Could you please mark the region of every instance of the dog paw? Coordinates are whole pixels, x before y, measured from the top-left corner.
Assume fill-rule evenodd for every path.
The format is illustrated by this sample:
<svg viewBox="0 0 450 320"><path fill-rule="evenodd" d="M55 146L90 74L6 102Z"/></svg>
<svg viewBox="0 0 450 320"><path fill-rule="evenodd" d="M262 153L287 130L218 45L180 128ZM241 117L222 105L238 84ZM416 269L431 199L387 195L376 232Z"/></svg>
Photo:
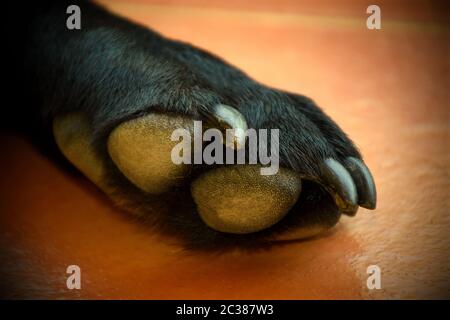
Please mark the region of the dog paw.
<svg viewBox="0 0 450 320"><path fill-rule="evenodd" d="M180 238L186 246L199 248L250 247L275 241L311 237L334 226L342 214L354 216L359 206L374 210L376 202L376 193L374 181L360 154L350 139L315 103L306 97L266 87L254 81L238 70L208 53L185 44L162 39L158 51L144 47L139 50L132 46L127 55L105 59L89 58L99 64L93 69L87 64L81 65L73 75L74 80L66 85L74 98L69 107L50 114L53 125L53 133L58 147L68 159L117 203L161 232ZM174 161L173 155L180 143L176 131L181 130L190 137L182 156L192 158L209 150L214 159L224 157L224 161L184 162ZM240 150L244 151L243 163L227 162L225 156L231 150L232 159L237 159ZM262 174L269 169L267 159L276 161L276 170L270 174ZM252 146L249 130L256 132L257 144ZM203 123L200 131L196 129L195 121ZM195 143L196 134L202 137L201 144ZM101 72L107 72L110 84L105 84L106 76ZM250 161L252 154L257 156L257 163ZM80 79L95 79L90 82L76 80ZM231 132L229 138L222 138L227 132ZM267 136L265 144L258 144Z"/></svg>
<svg viewBox="0 0 450 320"><path fill-rule="evenodd" d="M315 126L315 130L306 130L296 124L288 124L293 118L280 116L284 122L279 123L280 139L278 143L280 168L273 175L261 175L261 164L200 164L173 163L172 154L179 142L173 139L173 133L181 128L194 137L194 118L170 113L151 112L120 123L111 130L105 141L105 149L96 147L92 122L84 113L72 113L56 117L53 122L53 131L57 144L64 155L81 171L121 206L172 235L181 236L186 246L201 247L223 247L230 244L244 246L310 237L325 231L337 223L341 214L354 215L359 205L371 209L375 207L376 196L374 183L369 171L360 158L350 154L343 157L333 148L333 143L344 136L326 136L315 122L305 117L303 121L310 121L309 126ZM230 128L234 120L212 122L206 118L209 130L214 123L218 129ZM316 140L327 142L318 151ZM200 150L204 151L209 143L203 143ZM282 132L290 127L297 129L289 132ZM341 141L339 145L349 146ZM275 127L272 119L270 127ZM189 141L193 150L193 142ZM224 153L228 147L224 145Z"/></svg>

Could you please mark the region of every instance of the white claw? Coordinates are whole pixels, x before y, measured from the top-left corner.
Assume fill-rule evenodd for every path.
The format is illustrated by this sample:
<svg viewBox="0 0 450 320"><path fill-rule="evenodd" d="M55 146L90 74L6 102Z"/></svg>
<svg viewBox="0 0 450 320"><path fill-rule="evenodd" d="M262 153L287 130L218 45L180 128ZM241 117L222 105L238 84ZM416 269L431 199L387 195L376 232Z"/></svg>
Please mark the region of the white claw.
<svg viewBox="0 0 450 320"><path fill-rule="evenodd" d="M214 117L221 123L225 124L230 129L227 129L227 137L225 142L226 146L237 150L245 146L246 136L247 130L248 128L246 120L242 114L239 111L232 107L224 104L217 104L214 109Z"/></svg>

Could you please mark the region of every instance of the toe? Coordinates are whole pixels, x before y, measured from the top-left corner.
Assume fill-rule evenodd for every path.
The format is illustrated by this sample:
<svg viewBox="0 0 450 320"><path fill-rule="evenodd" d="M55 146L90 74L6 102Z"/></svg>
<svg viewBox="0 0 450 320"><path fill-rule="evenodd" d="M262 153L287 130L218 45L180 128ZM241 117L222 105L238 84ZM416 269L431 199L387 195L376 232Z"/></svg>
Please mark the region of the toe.
<svg viewBox="0 0 450 320"><path fill-rule="evenodd" d="M109 154L114 163L125 176L134 184L143 191L154 194L159 194L165 192L172 187L180 183L189 173L189 166L184 164L175 164L171 158L171 153L177 142L172 141L171 136L174 130L183 128L193 133L193 120L186 117L180 116L171 116L155 113L124 122L115 128L109 136L107 145Z"/></svg>
<svg viewBox="0 0 450 320"><path fill-rule="evenodd" d="M247 165L243 166L224 166L205 173L194 181L191 187L191 192L197 206L198 212L205 223L210 227L221 232L241 234L256 232L263 230L273 225L283 218L298 199L301 189L301 179L295 172L283 168L275 175L268 176L260 175L260 166L254 165Z"/></svg>
<svg viewBox="0 0 450 320"><path fill-rule="evenodd" d="M54 118L53 123L53 133L57 146L66 158L85 175L98 186L105 191L107 191L107 186L105 178L106 171L104 162L97 154L92 144L92 129L86 116L81 113L71 113Z"/></svg>

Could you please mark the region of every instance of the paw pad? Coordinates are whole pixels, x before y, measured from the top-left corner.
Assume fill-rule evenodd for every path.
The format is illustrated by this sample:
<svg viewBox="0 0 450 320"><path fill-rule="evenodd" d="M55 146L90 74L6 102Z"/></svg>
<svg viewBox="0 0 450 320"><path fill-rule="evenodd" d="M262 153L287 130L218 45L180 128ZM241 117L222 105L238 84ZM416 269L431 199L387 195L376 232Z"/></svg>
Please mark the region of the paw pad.
<svg viewBox="0 0 450 320"><path fill-rule="evenodd" d="M171 159L171 152L177 142L171 141L171 135L174 130L178 128L184 128L193 133L193 123L192 119L180 116L170 116L155 113L124 122L118 126L111 132L107 143L109 155L119 170L134 184L143 191L154 194L164 193L177 184L189 173L189 166L183 164L179 165L174 164Z"/></svg>
<svg viewBox="0 0 450 320"><path fill-rule="evenodd" d="M225 166L206 172L192 183L191 192L201 217L206 224L217 231L242 234L256 232L268 228L282 219L298 199L301 189L301 179L295 172L283 168L275 175L268 176L260 175L260 165L241 165L239 166Z"/></svg>

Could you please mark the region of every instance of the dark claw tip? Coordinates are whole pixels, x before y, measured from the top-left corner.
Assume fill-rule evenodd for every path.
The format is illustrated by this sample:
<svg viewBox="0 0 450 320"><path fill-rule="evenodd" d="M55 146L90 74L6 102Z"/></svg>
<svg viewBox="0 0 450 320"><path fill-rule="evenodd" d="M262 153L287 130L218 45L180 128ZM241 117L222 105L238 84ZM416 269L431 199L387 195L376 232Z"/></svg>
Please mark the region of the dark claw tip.
<svg viewBox="0 0 450 320"><path fill-rule="evenodd" d="M375 209L376 205L376 188L373 177L364 162L356 158L352 157L348 157L346 160L346 165L347 169L350 173L355 183L358 195L358 204L362 207L369 209Z"/></svg>
<svg viewBox="0 0 450 320"><path fill-rule="evenodd" d="M358 196L355 184L350 174L344 166L337 161L331 158L329 158L324 161L322 168L322 184L333 196L337 205L342 213L352 216L356 214L358 200Z"/></svg>

